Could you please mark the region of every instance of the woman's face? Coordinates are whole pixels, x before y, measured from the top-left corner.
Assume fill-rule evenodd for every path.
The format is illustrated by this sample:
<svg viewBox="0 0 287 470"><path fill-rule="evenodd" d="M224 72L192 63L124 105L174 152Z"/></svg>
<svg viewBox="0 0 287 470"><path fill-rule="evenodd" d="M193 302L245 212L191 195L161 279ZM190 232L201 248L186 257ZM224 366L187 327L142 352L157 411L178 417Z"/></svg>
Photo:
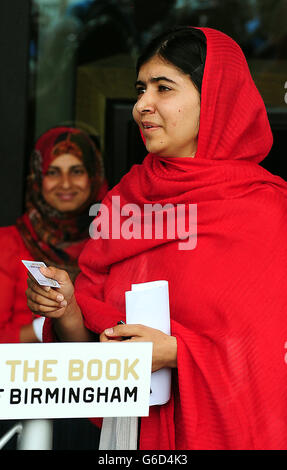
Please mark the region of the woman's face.
<svg viewBox="0 0 287 470"><path fill-rule="evenodd" d="M138 98L133 110L133 117L139 126L146 141L145 143L148 152L163 156L186 157L192 157L196 154L200 114L200 94L189 77L174 66L157 56L155 56L141 67L136 84Z"/></svg>
<svg viewBox="0 0 287 470"><path fill-rule="evenodd" d="M63 154L53 160L47 172L43 178L42 187L42 195L48 204L59 211L64 212L68 212L76 210L84 204L90 195L91 189L90 179L86 169L82 162L75 156L71 154Z"/></svg>

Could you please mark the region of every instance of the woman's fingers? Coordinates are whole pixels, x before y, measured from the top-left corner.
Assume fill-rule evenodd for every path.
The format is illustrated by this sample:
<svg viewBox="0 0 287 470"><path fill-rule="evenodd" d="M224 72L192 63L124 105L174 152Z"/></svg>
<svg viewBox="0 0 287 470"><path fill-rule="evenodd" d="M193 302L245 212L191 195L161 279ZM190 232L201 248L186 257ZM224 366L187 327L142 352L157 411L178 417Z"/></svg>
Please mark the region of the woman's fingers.
<svg viewBox="0 0 287 470"><path fill-rule="evenodd" d="M73 295L74 291L74 287L72 282L68 273L62 269L59 269L52 266L51 266L47 268L40 268L40 270L42 274L50 279L55 279L60 285L61 292L66 296L64 297Z"/></svg>
<svg viewBox="0 0 287 470"><path fill-rule="evenodd" d="M46 292L44 292L44 296L41 291L36 291L30 288L28 288L26 292L27 294L28 299L37 304L45 306L53 307L57 307L57 308L65 306L67 303L63 295L54 291L51 291L50 296L48 297Z"/></svg>
<svg viewBox="0 0 287 470"><path fill-rule="evenodd" d="M29 290L29 296L32 300L36 301L36 295L39 295L39 303L44 302L50 300L48 301L60 302L64 300L64 296L60 293L58 289L51 289L47 290L47 287L40 286L37 282L32 279L27 278L27 282L28 286L28 290L26 292Z"/></svg>
<svg viewBox="0 0 287 470"><path fill-rule="evenodd" d="M53 289L41 286L30 276L29 276L27 280L28 288L26 291L27 305L30 310L36 314L41 315L46 315L50 314L54 312L58 315L67 304L63 294L57 289Z"/></svg>
<svg viewBox="0 0 287 470"><path fill-rule="evenodd" d="M42 295L34 291L29 287L26 292L27 300L27 305L29 309L33 312L38 315L50 316L49 314L55 314L51 316L57 317L61 315L67 305L67 301L63 300L63 296L58 295L58 299L55 300Z"/></svg>
<svg viewBox="0 0 287 470"><path fill-rule="evenodd" d="M103 342L113 342L118 341L129 340L131 337L131 330L135 335L135 327L138 325L128 325L124 324L122 325L117 325L113 328L109 328L103 331L100 336L100 341ZM135 339L134 336L133 339Z"/></svg>
<svg viewBox="0 0 287 470"><path fill-rule="evenodd" d="M27 278L28 289L26 290L27 302L29 308L34 312L40 314L47 311L53 311L61 309L62 313L64 306L65 308L73 295L74 287L72 282L67 272L53 267L47 268L40 268L43 275L44 275L48 278L56 279L60 284L60 288L53 288L46 286L40 286L33 277L29 273Z"/></svg>
<svg viewBox="0 0 287 470"><path fill-rule="evenodd" d="M127 325L117 325L111 328L108 328L102 333L100 341L111 342L117 341L140 342L153 342L152 368L153 372L164 367L177 367L177 341L175 337L168 335L157 329L151 328L144 325L136 324L131 324Z"/></svg>
<svg viewBox="0 0 287 470"><path fill-rule="evenodd" d="M158 332L159 334L163 334L158 330L153 329L140 324L118 324L111 328L107 328L102 334L99 340L103 342L128 341L138 342L145 341L151 342L155 339L151 335L152 332Z"/></svg>
<svg viewBox="0 0 287 470"><path fill-rule="evenodd" d="M121 337L128 338L133 337L136 341L136 337L141 338L145 335L145 333L150 331L150 329L149 328L139 324L121 324L115 326L111 328L109 328L104 331L105 335L109 338L114 339L117 337Z"/></svg>
<svg viewBox="0 0 287 470"><path fill-rule="evenodd" d="M30 298L27 303L28 306L31 311L38 315L45 315L45 314L57 311L59 308L59 306L49 306L33 302Z"/></svg>

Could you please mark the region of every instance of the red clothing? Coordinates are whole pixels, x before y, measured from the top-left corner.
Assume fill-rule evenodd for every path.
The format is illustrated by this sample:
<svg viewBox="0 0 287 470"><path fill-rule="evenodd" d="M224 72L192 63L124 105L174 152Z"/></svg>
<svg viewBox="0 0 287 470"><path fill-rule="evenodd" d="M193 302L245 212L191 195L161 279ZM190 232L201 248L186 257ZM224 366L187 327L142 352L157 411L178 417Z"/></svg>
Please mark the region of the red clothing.
<svg viewBox="0 0 287 470"><path fill-rule="evenodd" d="M27 271L25 267L21 262L21 259L32 260L33 259L25 246L21 237L15 226L0 227L0 244L1 248L0 269L0 287L1 291L0 316L0 343L16 343L20 342L20 331L21 327L32 322L33 316L32 312L28 309L25 292L27 288Z"/></svg>
<svg viewBox="0 0 287 470"><path fill-rule="evenodd" d="M2 249L0 261L0 296L1 300L0 305L0 343L16 343L20 342L20 330L22 326L30 324L35 317L27 306L26 292L27 286L27 270L21 261L22 259L29 260L35 260L27 249L19 232L15 226L0 227L0 245ZM71 255L75 255L72 247L68 249ZM83 247L87 240L81 243Z"/></svg>
<svg viewBox="0 0 287 470"><path fill-rule="evenodd" d="M178 352L178 367L173 372L173 391L171 399L166 405L150 407L150 416L141 419L140 449L287 449L287 367L284 361L287 332L286 320L287 308L287 183L257 165L267 156L272 144L272 137L264 105L251 77L244 57L239 47L226 35L208 28L201 28L207 38L207 55L202 88L200 126L197 152L194 158L177 158L148 155L142 165L136 165L106 197L102 203L109 209L110 223L103 238L88 241L79 261L81 272L76 282L75 294L88 328L98 333L125 318L125 292L135 283L164 279L169 280L171 323L171 334L177 338ZM128 203L136 204L143 214L144 204L156 202L160 204L197 204L197 243L193 250L179 250L178 239L111 238L111 225L116 218L111 215ZM120 196L121 207L112 206L112 196ZM121 222L127 221L130 216L121 215ZM134 224L141 224L142 220L135 217ZM48 321L44 329L48 338Z"/></svg>

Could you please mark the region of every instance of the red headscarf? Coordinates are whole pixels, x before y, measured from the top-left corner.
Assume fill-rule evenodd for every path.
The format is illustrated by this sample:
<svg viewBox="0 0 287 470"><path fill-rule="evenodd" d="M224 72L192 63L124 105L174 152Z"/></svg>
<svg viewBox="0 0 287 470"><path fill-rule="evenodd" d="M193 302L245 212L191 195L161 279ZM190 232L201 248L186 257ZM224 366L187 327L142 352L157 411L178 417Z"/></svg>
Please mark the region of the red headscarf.
<svg viewBox="0 0 287 470"><path fill-rule="evenodd" d="M78 257L89 235L89 226L91 222L89 215L89 209L90 205L102 199L107 191L104 175L101 153L89 136L81 130L76 128L59 126L46 131L37 141L31 155L26 196L26 213L17 220L17 226L30 253L37 259L66 269L75 277L74 272L78 272ZM42 180L53 160L59 156L68 153L76 156L84 165L90 177L91 191L90 196L83 206L72 212L60 212L49 205L42 196Z"/></svg>
<svg viewBox="0 0 287 470"><path fill-rule="evenodd" d="M207 55L202 88L200 126L197 152L194 158L159 157L150 153L141 165L136 165L107 196L103 202L112 214L112 196L120 196L121 207L130 202L142 208L147 203L197 204L197 244L193 250L178 250L178 240L162 239L112 239L110 230L105 238L89 241L80 258L81 273L76 282L76 296L88 328L99 333L125 318L125 292L135 283L164 279L169 280L171 320L171 333L177 338L178 352L177 356L178 366L173 372L173 395L167 405L150 407L150 416L141 419L140 449L287 449L287 366L284 360L287 337L287 243L287 183L258 165L266 156L272 146L272 136L263 101L252 80L242 51L234 41L220 31L200 27L207 39Z"/></svg>

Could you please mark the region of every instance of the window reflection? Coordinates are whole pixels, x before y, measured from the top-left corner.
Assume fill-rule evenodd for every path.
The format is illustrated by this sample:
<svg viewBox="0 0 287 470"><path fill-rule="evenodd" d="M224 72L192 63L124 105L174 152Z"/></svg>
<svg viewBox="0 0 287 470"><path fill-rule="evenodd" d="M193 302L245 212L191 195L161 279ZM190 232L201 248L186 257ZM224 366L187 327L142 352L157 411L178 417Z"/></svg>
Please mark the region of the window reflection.
<svg viewBox="0 0 287 470"><path fill-rule="evenodd" d="M133 100L134 65L140 50L152 36L169 27L178 24L185 24L217 28L234 38L241 46L247 58L253 77L266 105L269 114L277 124L286 126L287 112L287 22L287 0L202 0L31 0L32 7L30 61L30 78L31 99L34 103L35 115L35 137L56 123L65 122L84 121L95 128L101 139L101 145L105 144L106 103L112 99Z"/></svg>
<svg viewBox="0 0 287 470"><path fill-rule="evenodd" d="M53 120L54 113L61 119L72 119L74 111L74 92L76 84L75 74L78 66L96 61L103 58L121 54L129 56L132 64L143 45L155 34L173 24L189 24L197 26L207 26L217 28L232 36L243 48L264 98L267 106L284 106L284 87L287 77L286 59L287 51L287 4L286 0L219 0L122 0L32 0L31 84L36 82L37 114L44 127L48 127L41 117L41 109L45 104L46 112L46 120ZM48 101L44 100L45 95L49 97ZM271 90L266 90L271 83ZM32 79L36 74L37 80Z"/></svg>

